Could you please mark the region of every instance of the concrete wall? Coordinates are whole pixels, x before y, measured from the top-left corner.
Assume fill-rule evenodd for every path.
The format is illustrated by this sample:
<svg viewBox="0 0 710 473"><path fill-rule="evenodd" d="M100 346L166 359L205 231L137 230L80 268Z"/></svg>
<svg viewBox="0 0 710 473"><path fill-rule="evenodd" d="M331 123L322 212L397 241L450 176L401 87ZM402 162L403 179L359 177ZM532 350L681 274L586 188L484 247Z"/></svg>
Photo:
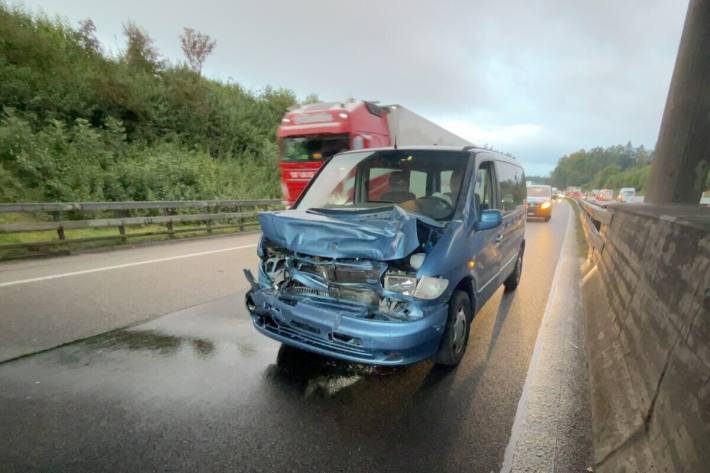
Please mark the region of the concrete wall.
<svg viewBox="0 0 710 473"><path fill-rule="evenodd" d="M585 269L582 288L587 322L587 345L590 376L596 472L710 472L710 208L641 204L611 205L612 222L600 228L604 246L601 252L595 250Z"/></svg>

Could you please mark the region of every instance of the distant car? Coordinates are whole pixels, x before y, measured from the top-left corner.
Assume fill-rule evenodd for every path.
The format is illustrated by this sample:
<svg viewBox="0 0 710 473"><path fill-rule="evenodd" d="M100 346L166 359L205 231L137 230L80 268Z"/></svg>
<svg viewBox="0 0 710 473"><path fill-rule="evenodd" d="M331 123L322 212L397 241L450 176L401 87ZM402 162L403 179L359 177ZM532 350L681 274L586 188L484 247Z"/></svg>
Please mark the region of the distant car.
<svg viewBox="0 0 710 473"><path fill-rule="evenodd" d="M601 201L608 201L613 200L613 191L610 189L600 189L596 195L596 200Z"/></svg>
<svg viewBox="0 0 710 473"><path fill-rule="evenodd" d="M617 197L618 201L627 203L632 201L636 194L635 193L635 188L621 188Z"/></svg>
<svg viewBox="0 0 710 473"><path fill-rule="evenodd" d="M552 190L550 186L546 185L531 185L527 187L527 200L528 204L527 209L527 215L530 217L536 217L543 218L546 222L551 219L552 207Z"/></svg>

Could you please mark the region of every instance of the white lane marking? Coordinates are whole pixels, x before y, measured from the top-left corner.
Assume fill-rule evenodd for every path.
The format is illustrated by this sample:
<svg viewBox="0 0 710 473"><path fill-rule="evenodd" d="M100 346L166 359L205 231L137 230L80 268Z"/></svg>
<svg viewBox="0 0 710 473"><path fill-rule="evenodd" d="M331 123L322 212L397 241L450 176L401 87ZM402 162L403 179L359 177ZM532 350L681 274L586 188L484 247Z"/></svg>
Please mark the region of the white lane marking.
<svg viewBox="0 0 710 473"><path fill-rule="evenodd" d="M214 254L243 249L257 247L256 243L247 245L237 246L219 249L160 258L115 265L57 274L19 280L4 282L0 283L0 288L42 281L106 271L144 265L169 261Z"/></svg>
<svg viewBox="0 0 710 473"><path fill-rule="evenodd" d="M505 449L503 465L502 464L501 473L509 473L512 471L515 449L519 439L526 427L525 423L528 405L528 401L532 388L533 381L536 375L542 350L540 341L547 326L547 321L551 318L550 313L552 312L558 289L560 285L561 273L560 269L561 263L565 258L565 247L571 231L572 223L572 216L568 215L567 223L562 241L560 247L560 253L557 260L549 294L546 304L545 310L539 326L533 353L529 365L524 386L518 404L509 442Z"/></svg>

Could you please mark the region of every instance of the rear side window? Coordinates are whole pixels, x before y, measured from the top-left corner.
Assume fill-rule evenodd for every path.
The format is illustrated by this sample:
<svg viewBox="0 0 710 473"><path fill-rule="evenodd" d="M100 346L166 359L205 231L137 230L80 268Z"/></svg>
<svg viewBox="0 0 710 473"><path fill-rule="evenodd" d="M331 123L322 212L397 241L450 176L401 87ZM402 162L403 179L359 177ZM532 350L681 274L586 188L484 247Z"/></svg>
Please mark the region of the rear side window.
<svg viewBox="0 0 710 473"><path fill-rule="evenodd" d="M526 187L525 178L523 170L519 167L505 162L496 161L496 172L499 184L500 208L504 213L510 212L522 208L524 204L526 196Z"/></svg>

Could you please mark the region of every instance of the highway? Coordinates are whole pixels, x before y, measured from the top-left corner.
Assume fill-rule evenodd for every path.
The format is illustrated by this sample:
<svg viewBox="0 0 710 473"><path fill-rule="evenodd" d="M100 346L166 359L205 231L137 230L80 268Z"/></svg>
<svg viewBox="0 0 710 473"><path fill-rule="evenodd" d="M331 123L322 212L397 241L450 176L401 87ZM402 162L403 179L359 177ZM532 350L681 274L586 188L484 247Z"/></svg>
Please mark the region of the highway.
<svg viewBox="0 0 710 473"><path fill-rule="evenodd" d="M440 369L426 361L402 368L375 368L338 362L291 350L257 334L242 303L247 286L241 269L256 268L256 234L173 242L98 253L0 264L0 361L0 422L3 434L0 461L4 471L446 471L585 471L591 463L591 429L584 349L584 327L579 301L574 214L567 203L556 203L551 222L528 221L523 276L518 290L505 295L501 288L474 318L468 350L462 364L454 370Z"/></svg>

